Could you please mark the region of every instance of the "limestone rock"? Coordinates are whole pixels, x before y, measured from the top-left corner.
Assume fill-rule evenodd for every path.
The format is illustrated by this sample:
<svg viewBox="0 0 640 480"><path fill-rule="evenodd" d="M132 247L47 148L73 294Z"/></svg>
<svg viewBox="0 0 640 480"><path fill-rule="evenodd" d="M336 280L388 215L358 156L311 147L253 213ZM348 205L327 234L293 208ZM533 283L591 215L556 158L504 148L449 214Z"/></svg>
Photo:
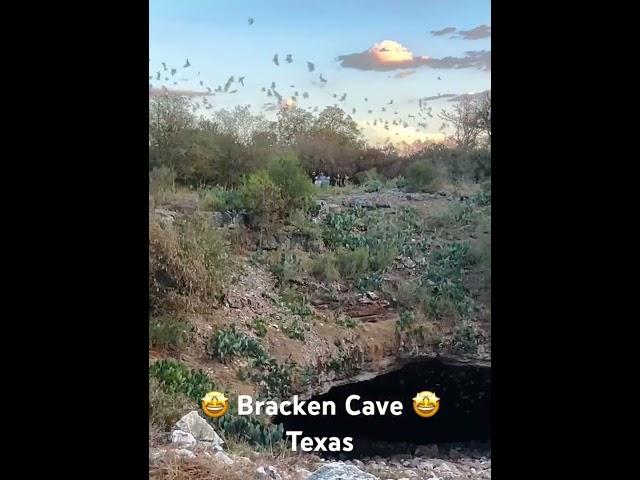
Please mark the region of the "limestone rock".
<svg viewBox="0 0 640 480"><path fill-rule="evenodd" d="M199 415L198 411L191 411L191 412L182 417L175 425L175 429L189 433L194 437L197 442L213 447L221 446L224 442L217 434L209 423Z"/></svg>
<svg viewBox="0 0 640 480"><path fill-rule="evenodd" d="M308 477L308 480L378 480L375 476L365 472L353 465L349 465L343 462L331 462L325 464L320 467Z"/></svg>

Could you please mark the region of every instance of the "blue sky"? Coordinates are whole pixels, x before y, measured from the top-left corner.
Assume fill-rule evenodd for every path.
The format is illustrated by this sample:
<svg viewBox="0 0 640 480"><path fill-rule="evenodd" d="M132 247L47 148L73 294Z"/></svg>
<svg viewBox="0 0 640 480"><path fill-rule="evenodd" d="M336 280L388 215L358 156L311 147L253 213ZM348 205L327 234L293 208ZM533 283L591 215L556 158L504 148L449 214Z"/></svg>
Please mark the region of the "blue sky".
<svg viewBox="0 0 640 480"><path fill-rule="evenodd" d="M279 0L262 1L254 0L150 0L150 82L155 88L164 85L170 89L203 91L200 81L214 89L224 84L230 76L244 76L245 88L235 83L230 89L239 89L236 94L217 94L207 99L215 108L230 108L238 104L250 104L256 113L261 112L264 104L275 100L260 90L276 81L276 90L286 98L299 91L298 105L304 108L337 104L351 115L362 127L367 137L375 142L391 135L392 141L411 140L436 135L442 122L434 115L443 108L450 108L452 103L446 100L430 101L434 118L426 119L427 127L421 127L407 115L416 115L419 97L477 92L490 88L490 69L466 68L433 68L428 65L379 71L359 69L358 56L354 56L355 67L343 66L337 57L365 52L375 44L388 39L411 51L414 57L427 56L434 59L447 57L464 58L467 51L491 51L491 35L476 39L450 38L452 34L436 36L429 32L451 27L464 32L482 25L491 25L490 2L485 0L340 0L307 1ZM408 121L408 128L390 126L389 132L372 126L373 118ZM174 78L162 71L160 81L156 81L157 72L162 70L161 62L179 71ZM306 61L315 63L316 72L308 73ZM272 59L275 53L279 53L280 67L273 64ZM405 78L394 77L401 72L415 72ZM320 73L328 80L324 86L317 80ZM340 96L347 92L347 99L341 103L333 94ZM293 54L293 63L287 64L284 57ZM187 57L192 67L181 69ZM275 112L264 112L267 118L275 118ZM301 99L302 92L308 92L309 99ZM256 19L253 25L248 24L248 17ZM393 98L393 106L386 105Z"/></svg>

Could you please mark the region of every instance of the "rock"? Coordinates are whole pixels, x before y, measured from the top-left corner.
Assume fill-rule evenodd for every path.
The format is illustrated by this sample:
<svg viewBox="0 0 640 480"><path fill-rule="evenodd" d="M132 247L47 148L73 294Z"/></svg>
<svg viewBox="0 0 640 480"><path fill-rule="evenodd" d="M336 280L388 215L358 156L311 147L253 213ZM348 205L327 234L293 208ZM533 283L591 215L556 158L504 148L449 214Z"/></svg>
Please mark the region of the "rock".
<svg viewBox="0 0 640 480"><path fill-rule="evenodd" d="M231 459L228 455L221 451L218 451L214 456L214 458L218 460L227 465L231 465L235 463L233 459Z"/></svg>
<svg viewBox="0 0 640 480"><path fill-rule="evenodd" d="M171 442L185 447L190 447L196 445L197 441L192 434L178 429L179 430L174 430L171 434Z"/></svg>
<svg viewBox="0 0 640 480"><path fill-rule="evenodd" d="M165 455L165 450L158 448L151 448L149 451L149 459L152 461L160 459Z"/></svg>
<svg viewBox="0 0 640 480"><path fill-rule="evenodd" d="M331 462L323 465L311 474L308 480L377 480L377 477L361 470L357 467L353 465L349 465L342 462Z"/></svg>
<svg viewBox="0 0 640 480"><path fill-rule="evenodd" d="M379 297L378 296L375 292L371 291L367 291L366 293L367 297L373 300L375 300Z"/></svg>
<svg viewBox="0 0 640 480"><path fill-rule="evenodd" d="M196 441L212 447L221 447L224 442L217 434L209 423L199 415L198 411L191 411L191 412L182 417L175 425L176 429L181 431L190 433L194 437Z"/></svg>
<svg viewBox="0 0 640 480"><path fill-rule="evenodd" d="M261 466L256 469L256 473L255 478L258 480L264 480L268 479L277 480L282 480L282 478L273 466L266 466L268 467Z"/></svg>
<svg viewBox="0 0 640 480"><path fill-rule="evenodd" d="M378 208L391 208L391 204L387 201L383 200L379 200L375 202L375 207Z"/></svg>
<svg viewBox="0 0 640 480"><path fill-rule="evenodd" d="M175 451L176 456L184 458L195 458L196 456L194 453L186 449L179 449Z"/></svg>
<svg viewBox="0 0 640 480"><path fill-rule="evenodd" d="M221 212L214 212L212 216L212 221L215 227L223 227L225 224L225 215Z"/></svg>
<svg viewBox="0 0 640 480"><path fill-rule="evenodd" d="M410 258L408 257L403 257L402 259L402 263L406 268L411 269L415 268L417 263Z"/></svg>
<svg viewBox="0 0 640 480"><path fill-rule="evenodd" d="M416 456L427 457L433 457L438 455L438 447L435 443L431 445L421 445L416 448L415 454Z"/></svg>
<svg viewBox="0 0 640 480"><path fill-rule="evenodd" d="M390 460L398 462L398 461L409 460L413 457L412 456L408 454L395 454L390 457Z"/></svg>
<svg viewBox="0 0 640 480"><path fill-rule="evenodd" d="M361 461L357 459L355 459L351 462L357 467L362 468L364 467L364 463Z"/></svg>
<svg viewBox="0 0 640 480"><path fill-rule="evenodd" d="M342 205L351 208L359 207L358 208L374 209L375 205L369 200L358 197L354 197L350 198L343 199Z"/></svg>
<svg viewBox="0 0 640 480"><path fill-rule="evenodd" d="M309 470L302 468L296 468L296 470L295 470L298 480L307 480L311 473Z"/></svg>

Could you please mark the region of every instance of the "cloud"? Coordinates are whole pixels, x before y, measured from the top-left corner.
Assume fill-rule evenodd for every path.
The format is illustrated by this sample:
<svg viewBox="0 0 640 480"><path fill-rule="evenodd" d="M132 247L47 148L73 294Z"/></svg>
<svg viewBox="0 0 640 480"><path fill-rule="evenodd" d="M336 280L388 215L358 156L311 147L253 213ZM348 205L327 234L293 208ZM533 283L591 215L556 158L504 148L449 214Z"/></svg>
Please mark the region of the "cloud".
<svg viewBox="0 0 640 480"><path fill-rule="evenodd" d="M435 100L443 98L455 97L459 96L455 94L440 94L440 95L425 97L421 98L421 99L423 102Z"/></svg>
<svg viewBox="0 0 640 480"><path fill-rule="evenodd" d="M439 69L450 69L475 68L490 71L491 67L491 51L466 51L464 57L457 57L431 58L427 56L414 56L412 52L398 42L385 40L360 53L342 55L337 58L342 67L368 71L387 71L405 69L413 69L423 66Z"/></svg>
<svg viewBox="0 0 640 480"><path fill-rule="evenodd" d="M464 57L445 57L440 59L432 58L428 60L427 65L436 69L452 69L475 68L488 71L491 71L491 51L482 50L480 51L466 51Z"/></svg>
<svg viewBox="0 0 640 480"><path fill-rule="evenodd" d="M438 31L435 30L430 32L432 35L437 36L441 36L445 35L449 33L455 32L457 30L456 27L447 27L443 29Z"/></svg>
<svg viewBox="0 0 640 480"><path fill-rule="evenodd" d="M456 33L457 37L467 40L475 40L490 37L491 35L491 27L487 25L481 25L470 30L464 31L461 30Z"/></svg>
<svg viewBox="0 0 640 480"><path fill-rule="evenodd" d="M457 102L462 100L466 98L470 98L472 99L479 98L483 96L488 92L490 92L490 90L480 91L482 92L473 93L469 93L451 96L454 97L449 99L450 102Z"/></svg>
<svg viewBox="0 0 640 480"><path fill-rule="evenodd" d="M190 90L177 90L153 87L149 89L149 98L156 97L165 95L191 97L189 98L197 97L210 96L213 94L206 92L202 92Z"/></svg>
<svg viewBox="0 0 640 480"><path fill-rule="evenodd" d="M396 78L401 79L406 78L416 73L416 71L415 70L411 70L409 71L405 71L399 72L393 76Z"/></svg>
<svg viewBox="0 0 640 480"><path fill-rule="evenodd" d="M364 52L338 56L337 60L341 62L341 67L363 70L369 70L386 71L400 69L409 69L418 67L422 65L426 65L428 61L428 57L416 57L405 47L397 42L389 40L385 40L374 45L369 49Z"/></svg>

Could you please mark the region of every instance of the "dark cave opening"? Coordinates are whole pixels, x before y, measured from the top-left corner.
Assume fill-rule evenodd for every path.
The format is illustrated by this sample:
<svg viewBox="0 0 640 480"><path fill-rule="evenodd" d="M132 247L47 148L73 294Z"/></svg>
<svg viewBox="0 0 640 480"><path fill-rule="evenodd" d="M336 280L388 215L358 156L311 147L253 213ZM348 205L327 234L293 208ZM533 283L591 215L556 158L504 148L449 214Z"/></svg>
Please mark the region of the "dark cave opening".
<svg viewBox="0 0 640 480"><path fill-rule="evenodd" d="M333 387L328 393L308 399L320 401L334 401L336 406L336 416L277 416L274 421L283 424L285 431L302 431L305 437L352 437L354 450L340 456L355 457L389 453L410 453L417 445L467 443L489 447L491 431L491 367L446 364L438 360L421 360L410 363L395 371L381 375L370 380ZM353 394L361 396L359 400L352 402L352 406L362 409L362 401L389 401L400 400L403 406L401 415L395 416L390 414L370 416L361 415L353 416L346 413L345 404L346 398ZM432 418L422 418L414 412L412 399L419 391L432 390L440 399L440 408ZM327 451L324 456L338 456Z"/></svg>

